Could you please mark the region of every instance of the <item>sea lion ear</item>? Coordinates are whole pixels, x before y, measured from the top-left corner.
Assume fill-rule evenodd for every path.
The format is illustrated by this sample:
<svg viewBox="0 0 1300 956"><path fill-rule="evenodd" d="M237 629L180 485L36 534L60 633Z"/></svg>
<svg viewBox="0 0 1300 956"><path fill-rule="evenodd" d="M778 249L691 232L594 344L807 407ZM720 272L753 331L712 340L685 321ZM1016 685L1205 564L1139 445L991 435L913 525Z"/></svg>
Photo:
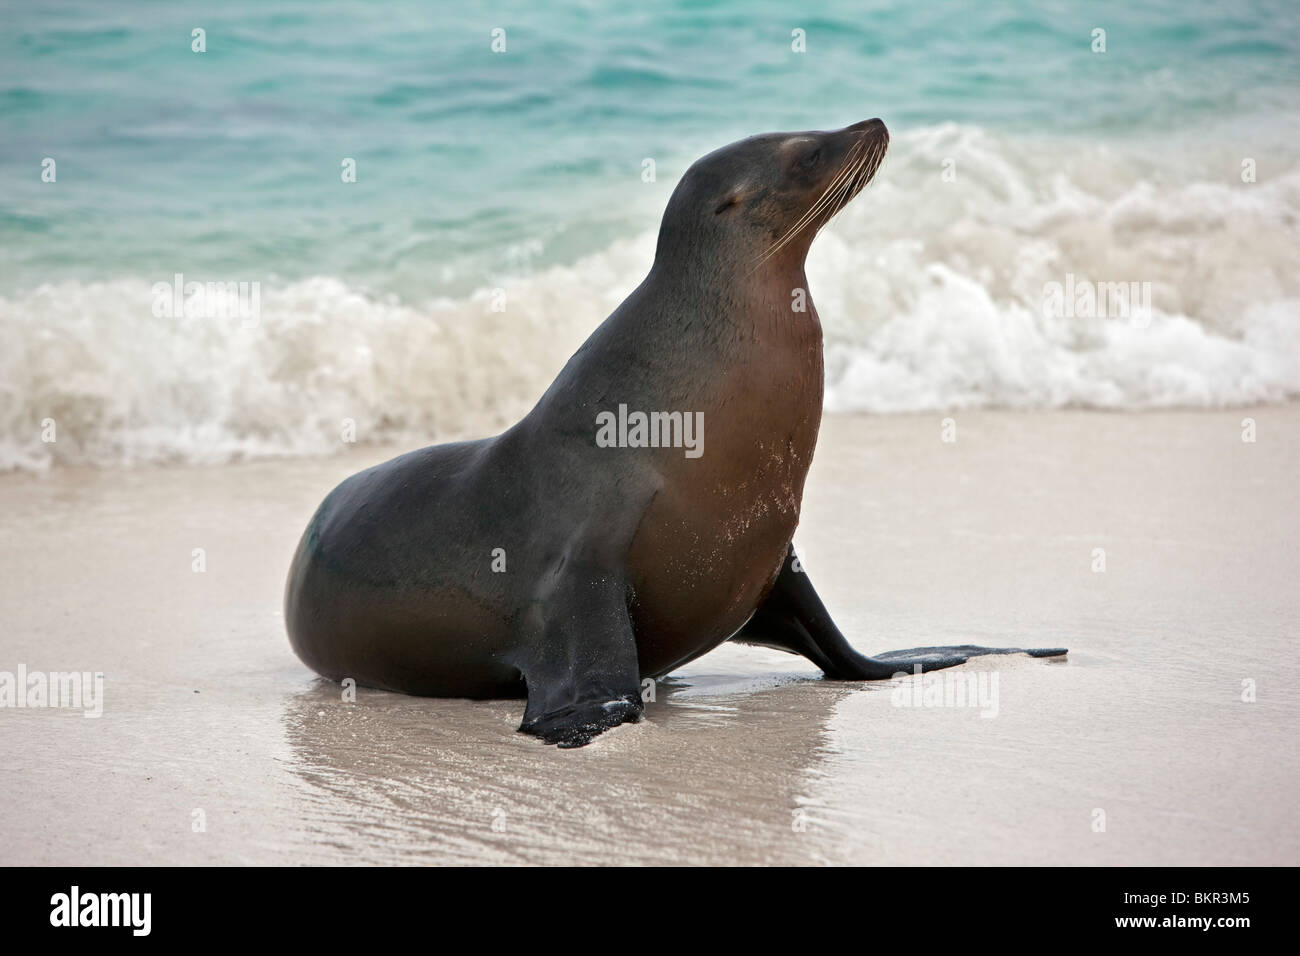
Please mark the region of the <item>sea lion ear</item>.
<svg viewBox="0 0 1300 956"><path fill-rule="evenodd" d="M738 205L741 197L739 190L731 190L724 196L714 210L715 215L721 214Z"/></svg>

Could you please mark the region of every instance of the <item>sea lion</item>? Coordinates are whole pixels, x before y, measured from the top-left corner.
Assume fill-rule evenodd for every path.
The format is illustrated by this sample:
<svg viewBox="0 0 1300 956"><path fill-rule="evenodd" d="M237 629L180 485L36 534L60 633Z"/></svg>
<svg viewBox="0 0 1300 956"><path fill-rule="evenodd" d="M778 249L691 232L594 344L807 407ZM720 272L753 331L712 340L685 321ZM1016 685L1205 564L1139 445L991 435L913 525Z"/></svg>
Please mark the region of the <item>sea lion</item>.
<svg viewBox="0 0 1300 956"><path fill-rule="evenodd" d="M978 647L917 648L871 658L851 648L797 564L791 544L820 423L823 393L822 330L807 290L803 261L814 236L874 175L889 143L886 126L875 118L836 131L762 134L723 147L692 164L675 188L663 217L653 265L647 277L577 350L527 417L497 437L423 448L351 476L329 494L310 521L293 559L286 586L285 619L292 646L302 661L325 677L409 694L481 698L527 696L521 731L562 746L580 746L614 725L641 718L641 686L730 639L805 655L834 680L876 680L907 670L947 668L978 654L1016 652Z"/></svg>

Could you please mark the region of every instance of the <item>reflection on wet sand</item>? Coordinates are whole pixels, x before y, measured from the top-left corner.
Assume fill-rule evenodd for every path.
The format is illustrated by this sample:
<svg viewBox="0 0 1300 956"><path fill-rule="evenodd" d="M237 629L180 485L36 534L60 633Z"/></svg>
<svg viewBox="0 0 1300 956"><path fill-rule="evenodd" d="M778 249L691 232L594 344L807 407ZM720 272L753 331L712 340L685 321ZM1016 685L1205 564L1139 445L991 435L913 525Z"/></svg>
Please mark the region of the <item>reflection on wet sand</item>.
<svg viewBox="0 0 1300 956"><path fill-rule="evenodd" d="M359 688L356 704L343 703L339 686L323 681L286 701L282 721L294 758L293 772L305 782L303 814L310 828L356 863L794 863L809 859L807 834L796 831L797 799L826 742L826 724L839 700L862 689L791 673L752 678L698 676L660 682L644 722L608 733L586 749L561 751L515 732L523 702L478 702L420 699Z"/></svg>

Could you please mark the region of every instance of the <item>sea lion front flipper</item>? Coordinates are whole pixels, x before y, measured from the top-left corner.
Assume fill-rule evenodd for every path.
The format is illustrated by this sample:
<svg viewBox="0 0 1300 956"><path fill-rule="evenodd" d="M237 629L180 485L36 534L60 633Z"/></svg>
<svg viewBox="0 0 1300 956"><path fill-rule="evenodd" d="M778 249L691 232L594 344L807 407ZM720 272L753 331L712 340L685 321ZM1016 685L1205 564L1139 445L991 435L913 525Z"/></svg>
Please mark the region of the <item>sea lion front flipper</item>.
<svg viewBox="0 0 1300 956"><path fill-rule="evenodd" d="M886 652L870 658L855 650L835 625L791 547L772 590L748 622L731 640L741 643L772 647L805 656L825 672L828 678L843 680L885 680L900 672L931 671L963 664L971 657L993 654L1025 653L1035 657L1061 656L1068 652L1062 648L1039 649L991 648L972 645L925 647Z"/></svg>
<svg viewBox="0 0 1300 956"><path fill-rule="evenodd" d="M566 566L550 592L534 606L534 627L539 639L533 642L520 666L527 688L527 707L519 730L566 749L586 745L596 736L619 724L638 721L642 716L637 649L627 606L627 587L622 577L590 565Z"/></svg>

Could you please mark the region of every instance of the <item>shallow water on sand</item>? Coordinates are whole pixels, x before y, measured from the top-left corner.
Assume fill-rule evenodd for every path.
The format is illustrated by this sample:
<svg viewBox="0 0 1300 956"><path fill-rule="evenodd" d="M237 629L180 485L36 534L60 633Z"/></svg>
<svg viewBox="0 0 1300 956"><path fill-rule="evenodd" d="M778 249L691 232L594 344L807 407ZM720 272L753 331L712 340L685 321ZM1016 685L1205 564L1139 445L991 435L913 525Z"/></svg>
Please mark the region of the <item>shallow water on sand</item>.
<svg viewBox="0 0 1300 956"><path fill-rule="evenodd" d="M426 700L360 689L353 705L297 663L284 637L279 598L289 557L310 512L335 481L387 454L359 448L346 458L201 468L80 470L0 477L0 669L104 671L106 700L99 720L68 710L0 709L0 863L1208 863L1300 863L1295 825L1297 677L1300 406L1206 413L960 413L955 444L941 443L939 416L828 417L806 495L799 542L809 570L844 632L866 652L939 642L1071 647L1067 661L985 657L960 670L996 683L996 717L972 707L897 707L893 685L821 681L811 664L779 652L724 646L663 682L643 724L614 730L583 750L557 751L515 733L523 703ZM1257 442L1241 442L1242 418L1257 420ZM206 572L192 572L192 549L205 548ZM1242 702L1243 680L1255 681L1257 701ZM1106 571L1093 572L1094 548L1105 549Z"/></svg>

